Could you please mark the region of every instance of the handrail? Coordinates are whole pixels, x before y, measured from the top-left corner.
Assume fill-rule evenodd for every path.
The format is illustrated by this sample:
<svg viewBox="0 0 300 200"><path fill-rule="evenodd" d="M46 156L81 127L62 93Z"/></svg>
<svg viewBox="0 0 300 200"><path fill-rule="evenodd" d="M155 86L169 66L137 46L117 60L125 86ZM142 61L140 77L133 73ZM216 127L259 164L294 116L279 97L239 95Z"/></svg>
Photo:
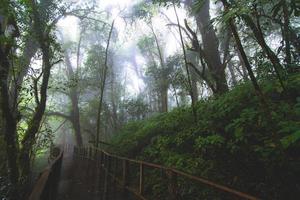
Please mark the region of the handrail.
<svg viewBox="0 0 300 200"><path fill-rule="evenodd" d="M56 192L61 168L63 156L63 149L62 151L61 149L59 154L41 173L28 199L29 200L50 200L55 199Z"/></svg>
<svg viewBox="0 0 300 200"><path fill-rule="evenodd" d="M205 185L213 189L230 194L234 196L242 199L253 200L258 200L259 198L253 196L237 190L231 188L227 186L222 185L209 180L202 177L198 177L176 169L156 164L138 160L136 160L112 154L100 149L92 147L83 147L79 148L75 147L74 149L74 153L79 155L90 160L100 162L100 166L104 169L105 173L121 184L125 188L139 198L144 200L146 199L143 195L145 177L144 176L144 168L146 167L158 169L163 170L167 175L170 182L168 186L170 195L173 196L171 199L180 199L180 195L177 191L178 184L177 183L177 177L182 177L187 179L192 180ZM139 187L138 191L128 186L128 174L129 163L139 164ZM111 159L116 159L123 162L123 179L122 181L110 170L111 166Z"/></svg>

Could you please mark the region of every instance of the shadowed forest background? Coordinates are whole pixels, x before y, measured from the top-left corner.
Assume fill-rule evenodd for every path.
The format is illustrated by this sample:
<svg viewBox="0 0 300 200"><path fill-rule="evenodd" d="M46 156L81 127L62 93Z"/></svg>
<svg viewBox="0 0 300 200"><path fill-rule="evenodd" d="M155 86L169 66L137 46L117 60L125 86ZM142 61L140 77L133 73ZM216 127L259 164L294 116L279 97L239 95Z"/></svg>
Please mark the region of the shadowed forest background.
<svg viewBox="0 0 300 200"><path fill-rule="evenodd" d="M300 29L300 2L295 0L117 0L0 0L0 199L22 200L30 191L37 174L47 166L50 149L65 142L79 146L92 146L101 148L119 155L168 166L233 187L265 199L300 199L300 193ZM223 199L204 188L200 190L186 184L182 196L186 199ZM151 193L153 199L164 199L160 194L163 189L158 183Z"/></svg>

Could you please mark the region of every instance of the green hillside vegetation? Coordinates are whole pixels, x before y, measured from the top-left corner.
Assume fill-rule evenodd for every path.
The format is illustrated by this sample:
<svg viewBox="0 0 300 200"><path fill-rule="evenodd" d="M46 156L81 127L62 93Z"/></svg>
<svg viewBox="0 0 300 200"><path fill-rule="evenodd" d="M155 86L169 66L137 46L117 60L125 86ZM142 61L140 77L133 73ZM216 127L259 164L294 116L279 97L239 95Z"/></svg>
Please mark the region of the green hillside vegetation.
<svg viewBox="0 0 300 200"><path fill-rule="evenodd" d="M133 121L124 126L122 130L110 141L114 146L113 150L118 154L165 165L196 175L205 177L266 199L291 199L300 194L300 186L296 179L300 177L300 97L300 74L289 77L287 92L281 92L276 81L272 80L265 80L261 82L262 88L270 107L268 111L260 105L258 98L255 94L250 83L241 84L222 96L208 98L197 103L197 121L193 120L190 107L180 107L168 113L160 114L144 121Z"/></svg>

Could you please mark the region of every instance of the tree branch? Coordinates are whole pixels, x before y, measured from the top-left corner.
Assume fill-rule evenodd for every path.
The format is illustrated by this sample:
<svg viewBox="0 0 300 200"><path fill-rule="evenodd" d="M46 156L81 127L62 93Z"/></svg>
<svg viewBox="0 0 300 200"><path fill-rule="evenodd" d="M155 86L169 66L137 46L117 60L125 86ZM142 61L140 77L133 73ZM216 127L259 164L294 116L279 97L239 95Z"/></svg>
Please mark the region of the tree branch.
<svg viewBox="0 0 300 200"><path fill-rule="evenodd" d="M181 31L182 29L191 41L193 40L191 36L187 30L182 26L174 23L168 23L170 24L166 24L166 26L176 26L181 28Z"/></svg>
<svg viewBox="0 0 300 200"><path fill-rule="evenodd" d="M67 120L71 121L71 116L65 114L57 111L52 111L54 112L48 112L44 114L47 116L55 116L63 118Z"/></svg>

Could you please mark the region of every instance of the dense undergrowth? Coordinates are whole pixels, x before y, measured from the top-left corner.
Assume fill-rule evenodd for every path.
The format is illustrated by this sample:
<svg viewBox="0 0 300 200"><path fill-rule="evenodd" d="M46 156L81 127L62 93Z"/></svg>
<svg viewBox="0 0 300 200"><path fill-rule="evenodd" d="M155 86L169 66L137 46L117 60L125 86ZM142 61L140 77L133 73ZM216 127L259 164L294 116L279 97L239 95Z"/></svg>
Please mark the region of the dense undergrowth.
<svg viewBox="0 0 300 200"><path fill-rule="evenodd" d="M299 180L300 172L300 74L289 77L286 92L282 91L276 80L265 80L260 83L269 105L269 108L262 106L250 83L242 83L223 96L209 98L198 102L196 107L198 120L194 121L190 107L177 108L168 113L160 114L144 121L134 121L127 124L111 141L114 146L113 151L119 154L173 167L195 175L201 176L238 189L265 199L293 199L300 194L300 185ZM201 191L197 190L197 195L202 196L206 199L222 199L222 195L208 196L209 192L204 189ZM194 195L192 187L186 192L184 199L188 199L189 195Z"/></svg>

